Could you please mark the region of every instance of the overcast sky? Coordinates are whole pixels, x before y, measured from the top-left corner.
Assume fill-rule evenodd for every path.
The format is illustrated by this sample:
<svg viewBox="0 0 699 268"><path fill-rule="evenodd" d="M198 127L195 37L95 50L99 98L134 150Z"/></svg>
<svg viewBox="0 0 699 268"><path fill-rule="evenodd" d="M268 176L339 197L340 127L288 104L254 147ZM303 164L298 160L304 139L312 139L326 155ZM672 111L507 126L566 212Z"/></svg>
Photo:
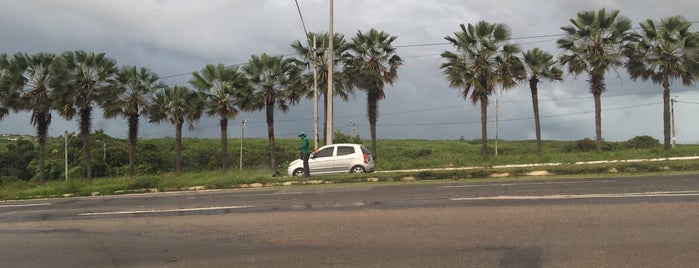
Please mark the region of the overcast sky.
<svg viewBox="0 0 699 268"><path fill-rule="evenodd" d="M168 85L186 85L192 74L208 64L232 65L246 63L252 54L295 55L289 44L304 37L304 32L294 0L54 0L0 0L0 53L26 52L31 54L41 52L61 53L68 50L103 52L123 65L152 68ZM457 89L451 88L438 67L442 62L440 53L454 48L445 44L444 37L459 30L459 25L483 21L507 24L512 30L514 41L526 50L538 47L558 57L562 52L554 46L561 27L582 10L617 9L637 26L640 21L682 15L692 22L699 21L699 1L681 0L588 0L574 1L552 0L421 0L335 0L334 29L349 39L361 31L375 28L396 36L397 53L404 59L396 85L385 88L387 98L379 103L378 137L405 139L480 139L480 109L460 96ZM606 75L607 91L602 97L602 133L605 140L622 141L640 135L650 135L662 141L662 88L652 82L630 81L624 69ZM539 93L543 139L570 140L594 137L593 99L583 75L576 77L566 74L564 82L540 84ZM499 95L499 138L510 140L535 139L529 84L523 84ZM676 139L681 143L699 143L699 125L694 117L699 111L699 93L697 86L687 87L674 80L670 89L678 101L675 105ZM369 130L366 114L366 94L357 91L348 103L335 100L335 128L351 134L353 122L359 135L368 140ZM300 131L313 132L312 101L304 100L285 114L277 112L275 116L277 138L290 138ZM297 0L309 32L328 31L329 0ZM263 112L242 112L230 122L229 137L240 137L242 119L250 118L245 137L267 137ZM35 134L27 113L7 115L0 123L0 133ZM123 118L104 120L99 110L94 116L93 129L103 129L111 136L125 138L127 134L126 122ZM186 136L215 138L219 136L218 119L203 118L193 131L185 131ZM142 122L139 135L145 138L174 136L174 128L168 124L156 125ZM58 136L65 131L78 132L77 121L66 121L54 113L49 135ZM489 138L495 138L495 104L489 105ZM692 28L696 32L699 27L695 22Z"/></svg>

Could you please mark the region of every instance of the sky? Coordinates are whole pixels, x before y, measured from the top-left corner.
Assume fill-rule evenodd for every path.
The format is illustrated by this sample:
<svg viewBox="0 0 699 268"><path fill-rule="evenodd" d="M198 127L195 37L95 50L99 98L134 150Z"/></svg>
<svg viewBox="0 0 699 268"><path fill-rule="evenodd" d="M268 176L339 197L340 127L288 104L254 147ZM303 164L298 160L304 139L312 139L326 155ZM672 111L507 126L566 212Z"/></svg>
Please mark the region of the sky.
<svg viewBox="0 0 699 268"><path fill-rule="evenodd" d="M71 50L102 52L117 61L119 66L134 65L151 69L168 85L187 85L192 73L200 70L207 64L241 65L253 55L263 54L296 56L289 44L306 36L295 0L21 0L0 0L0 53L13 54L17 52L35 53L48 52L57 54ZM404 59L395 84L385 86L386 99L379 102L378 139L480 139L480 108L461 96L458 89L451 88L439 67L443 61L439 54L447 50L455 51L443 38L459 30L459 25L483 21L506 24L511 28L513 39L525 51L537 47L556 56L563 55L554 43L563 33L560 27L568 25L578 12L599 9L618 10L632 21L635 30L641 21L681 15L693 22L699 22L699 1L681 0L586 0L574 1L552 0L497 0L487 1L465 0L335 0L334 5L334 31L350 39L359 32L374 28L396 36L397 54ZM632 81L621 67L606 74L607 91L602 95L602 137L610 141L622 141L641 135L649 135L662 141L662 87L651 82ZM594 105L584 73L577 77L566 73L564 82L543 82L539 87L542 138L546 140L576 140L594 137ZM509 140L535 140L535 133L530 90L526 82L493 96L488 109L488 137ZM699 127L693 116L699 113L699 88L685 86L679 81L671 81L671 94L677 101L674 108L677 143L699 143ZM347 103L335 98L335 128L346 134L356 133L369 140L369 126L366 114L366 94L358 90ZM299 131L313 133L313 102L304 100L285 113L275 112L276 138L294 138ZM308 32L327 32L329 24L329 0L297 0L299 8ZM241 112L229 125L229 138L241 137L243 119L249 119L244 137L267 137L264 112ZM25 112L6 116L0 123L0 133L33 135L36 131L30 124L30 114ZM102 129L110 136L124 139L127 135L126 119L104 119L99 109L93 114L93 130ZM184 130L184 136L217 139L220 134L217 118L202 118L192 131ZM145 138L174 136L174 128L167 123L152 124L141 120L139 136ZM49 135L58 136L66 132L78 132L77 120L67 121L54 112ZM692 30L698 31L699 23L693 23Z"/></svg>

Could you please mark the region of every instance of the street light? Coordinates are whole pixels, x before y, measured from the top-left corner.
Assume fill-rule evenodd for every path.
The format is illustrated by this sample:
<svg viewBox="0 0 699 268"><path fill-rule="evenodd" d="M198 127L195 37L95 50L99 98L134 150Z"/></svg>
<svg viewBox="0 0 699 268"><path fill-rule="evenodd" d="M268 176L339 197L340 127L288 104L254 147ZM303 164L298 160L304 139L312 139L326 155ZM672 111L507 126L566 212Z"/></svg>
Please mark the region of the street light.
<svg viewBox="0 0 699 268"><path fill-rule="evenodd" d="M70 140L73 136L71 134L69 138L69 133L66 131L65 130L64 137L64 142L65 140L64 147L64 157L65 171L64 173L65 181L68 181L68 144Z"/></svg>
<svg viewBox="0 0 699 268"><path fill-rule="evenodd" d="M248 121L248 119L244 119L246 120L242 120L241 124L242 124L241 132L240 147L240 154L239 165L239 169L242 170L243 160L243 146L244 132L246 124Z"/></svg>
<svg viewBox="0 0 699 268"><path fill-rule="evenodd" d="M353 139L355 135L356 137L356 123L352 120L350 120L350 124L352 125L352 137Z"/></svg>

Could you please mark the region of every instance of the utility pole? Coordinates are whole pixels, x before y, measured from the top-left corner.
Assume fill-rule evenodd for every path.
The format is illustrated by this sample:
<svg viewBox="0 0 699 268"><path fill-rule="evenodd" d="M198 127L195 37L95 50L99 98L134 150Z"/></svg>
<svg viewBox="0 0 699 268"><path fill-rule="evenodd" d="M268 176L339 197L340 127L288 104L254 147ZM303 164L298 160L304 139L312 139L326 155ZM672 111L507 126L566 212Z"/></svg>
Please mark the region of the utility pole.
<svg viewBox="0 0 699 268"><path fill-rule="evenodd" d="M676 130L675 123L674 110L674 106L676 95L674 99L673 97L671 100L671 128L672 144L672 148L674 148L676 147L676 143L675 128Z"/></svg>
<svg viewBox="0 0 699 268"><path fill-rule="evenodd" d="M496 97L495 102L495 110L496 114L495 115L496 119L495 126L495 156L498 156L498 145L499 119L499 107L498 100Z"/></svg>
<svg viewBox="0 0 699 268"><path fill-rule="evenodd" d="M242 126L241 130L240 149L240 150L239 169L242 170L243 162L243 146L244 132L246 124L248 120L249 119L244 119L246 120L242 120L241 124Z"/></svg>
<svg viewBox="0 0 699 268"><path fill-rule="evenodd" d="M65 181L68 181L68 144L72 136L70 138L67 130L64 133L64 166L65 168L64 173Z"/></svg>
<svg viewBox="0 0 699 268"><path fill-rule="evenodd" d="M333 19L333 0L330 0L329 11L329 31L328 35L329 39L328 54L328 77L327 92L326 96L327 100L327 110L326 114L328 118L326 118L327 122L326 133L326 145L333 144L333 110L334 84L333 80L334 66L334 42Z"/></svg>
<svg viewBox="0 0 699 268"><path fill-rule="evenodd" d="M350 120L350 122L352 126L352 139L355 135L356 137L356 123L352 120Z"/></svg>
<svg viewBox="0 0 699 268"><path fill-rule="evenodd" d="M313 48L312 52L313 57L312 58L314 63L313 72L314 83L313 88L314 96L313 100L314 106L314 151L318 150L319 133L318 120L318 101L317 68L317 59L316 36L317 35L313 34Z"/></svg>

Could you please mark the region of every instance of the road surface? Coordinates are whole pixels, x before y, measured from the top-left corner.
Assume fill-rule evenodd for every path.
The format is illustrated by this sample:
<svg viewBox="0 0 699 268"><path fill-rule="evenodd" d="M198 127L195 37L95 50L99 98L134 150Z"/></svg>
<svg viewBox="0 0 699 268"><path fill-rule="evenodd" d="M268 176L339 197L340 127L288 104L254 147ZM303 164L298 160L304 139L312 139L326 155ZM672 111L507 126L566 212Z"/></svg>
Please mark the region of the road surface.
<svg viewBox="0 0 699 268"><path fill-rule="evenodd" d="M699 175L526 181L502 180L474 183L452 181L433 183L340 185L227 190L0 202L0 259L3 267L697 267L699 257Z"/></svg>

